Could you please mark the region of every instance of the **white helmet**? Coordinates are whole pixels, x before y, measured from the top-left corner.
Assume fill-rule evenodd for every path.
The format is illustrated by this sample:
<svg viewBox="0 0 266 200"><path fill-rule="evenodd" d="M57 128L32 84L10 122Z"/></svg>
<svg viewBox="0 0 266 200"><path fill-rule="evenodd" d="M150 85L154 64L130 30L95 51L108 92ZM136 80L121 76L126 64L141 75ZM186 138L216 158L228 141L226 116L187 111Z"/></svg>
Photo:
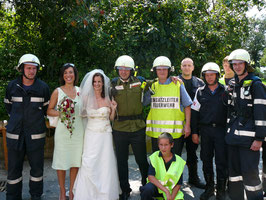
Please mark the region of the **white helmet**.
<svg viewBox="0 0 266 200"><path fill-rule="evenodd" d="M37 68L38 67L40 66L40 62L38 58L34 55L32 54L24 54L20 59L17 67L15 68L19 71L21 71L21 65L25 63L32 63L36 64Z"/></svg>
<svg viewBox="0 0 266 200"><path fill-rule="evenodd" d="M206 63L202 68L201 72L202 76L204 72L205 73L207 71L213 71L219 74L220 74L220 68L216 63L212 62L210 62Z"/></svg>
<svg viewBox="0 0 266 200"><path fill-rule="evenodd" d="M228 60L230 63L234 60L239 60L247 62L249 65L250 61L250 55L246 50L242 49L237 49L232 52L231 53L229 56Z"/></svg>
<svg viewBox="0 0 266 200"><path fill-rule="evenodd" d="M170 59L164 56L160 56L156 58L153 63L153 66L151 70L152 72L154 68L160 66L165 66L171 68L171 71L174 71L174 67L172 65L171 67L171 63Z"/></svg>
<svg viewBox="0 0 266 200"><path fill-rule="evenodd" d="M116 60L114 68L116 69L116 67L125 67L132 68L134 70L135 65L134 61L130 56L126 55L121 55L123 56L118 57L118 59Z"/></svg>

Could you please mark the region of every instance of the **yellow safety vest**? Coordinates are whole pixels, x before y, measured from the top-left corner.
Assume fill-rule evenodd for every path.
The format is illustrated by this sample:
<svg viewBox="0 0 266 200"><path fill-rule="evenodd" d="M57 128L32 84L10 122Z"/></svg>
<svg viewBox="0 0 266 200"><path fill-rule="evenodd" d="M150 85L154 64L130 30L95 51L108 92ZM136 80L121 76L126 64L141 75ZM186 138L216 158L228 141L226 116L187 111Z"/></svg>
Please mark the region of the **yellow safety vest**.
<svg viewBox="0 0 266 200"><path fill-rule="evenodd" d="M146 134L151 137L156 138L163 132L167 132L171 134L174 139L181 138L182 134L185 117L185 113L180 110L180 83L174 84L173 82L167 85L163 85L156 82L154 82L151 87L155 94L151 96L151 108L147 118L146 125Z"/></svg>
<svg viewBox="0 0 266 200"><path fill-rule="evenodd" d="M176 157L176 161L173 161L167 171L166 170L163 158L158 155L160 151L156 151L149 157L152 165L155 169L155 178L165 187L172 193L173 188L175 187L179 180L183 172L186 162L179 156L175 154L173 155ZM175 198L175 200L177 200L184 199L184 195L181 190L179 190ZM158 192L163 194L165 199L167 199L165 193L159 189L158 188Z"/></svg>

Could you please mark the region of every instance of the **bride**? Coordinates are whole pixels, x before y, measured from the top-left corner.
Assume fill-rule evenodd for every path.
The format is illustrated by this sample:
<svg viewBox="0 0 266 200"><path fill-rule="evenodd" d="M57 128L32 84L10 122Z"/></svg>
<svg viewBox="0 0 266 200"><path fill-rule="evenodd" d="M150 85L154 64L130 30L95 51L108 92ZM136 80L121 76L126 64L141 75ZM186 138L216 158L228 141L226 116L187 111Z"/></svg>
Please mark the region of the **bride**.
<svg viewBox="0 0 266 200"><path fill-rule="evenodd" d="M119 193L120 191L118 177L115 154L114 155L112 136L111 131L110 120L113 120L115 115L115 110L118 104L114 101L109 99L108 91L110 84L110 80L104 73L102 70L96 69L86 74L81 84L81 94L82 104L80 112L83 117L86 117L85 128L85 135L82 159L82 163L75 182L73 191L74 193L74 200L114 200L119 199Z"/></svg>

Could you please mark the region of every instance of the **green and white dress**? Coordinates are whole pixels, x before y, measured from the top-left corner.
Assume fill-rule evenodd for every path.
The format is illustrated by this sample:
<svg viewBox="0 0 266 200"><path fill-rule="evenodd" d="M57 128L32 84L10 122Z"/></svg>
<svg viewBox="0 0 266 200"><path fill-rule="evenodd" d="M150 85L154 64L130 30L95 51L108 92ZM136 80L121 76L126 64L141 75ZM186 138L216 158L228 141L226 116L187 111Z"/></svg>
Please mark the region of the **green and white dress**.
<svg viewBox="0 0 266 200"><path fill-rule="evenodd" d="M83 148L84 130L83 126L82 119L79 115L79 108L81 103L81 99L79 93L79 87L76 87L76 95L75 99L71 99L75 102L75 108L74 116L75 114L74 128L71 138L69 131L63 123L59 120L55 131L54 142L54 152L53 157L52 168L58 170L67 170L73 167L80 167L81 165L82 154ZM60 87L58 87L58 99L57 106L61 102L64 97L70 98L66 95Z"/></svg>

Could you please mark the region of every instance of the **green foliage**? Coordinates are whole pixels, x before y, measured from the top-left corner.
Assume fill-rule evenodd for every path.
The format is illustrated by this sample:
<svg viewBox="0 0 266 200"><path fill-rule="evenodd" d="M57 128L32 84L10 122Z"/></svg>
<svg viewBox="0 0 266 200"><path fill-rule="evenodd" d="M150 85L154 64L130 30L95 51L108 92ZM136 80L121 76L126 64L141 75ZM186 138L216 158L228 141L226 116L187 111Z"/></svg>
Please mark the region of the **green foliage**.
<svg viewBox="0 0 266 200"><path fill-rule="evenodd" d="M240 48L242 43L247 40L249 31L248 22L245 13L251 6L256 5L260 8L264 6L264 1L244 0L218 0L214 1L198 0L193 1L189 0L107 0L96 1L92 0L66 0L62 1L48 0L12 0L13 9L5 9L2 5L0 12L1 19L0 24L0 80L1 84L0 93L1 100L4 95L4 88L8 81L15 78L18 74L13 68L24 53L34 53L45 66L38 74L40 78L47 82L52 90L59 85L58 80L60 67L67 62L75 63L79 71L80 79L89 71L96 68L102 68L110 78L115 77L116 73L113 69L115 61L118 56L125 54L132 56L139 67L139 74L147 78L152 78L150 71L153 60L160 55L168 56L176 68L176 72L179 72L181 60L186 57L191 57L195 64L195 75L199 74L201 68L206 62L215 61L221 66L223 58L230 53L233 49ZM2 117L4 110L0 106L0 113Z"/></svg>
<svg viewBox="0 0 266 200"><path fill-rule="evenodd" d="M246 49L248 50L251 56L251 58L254 62L256 67L259 67L260 65L260 60L262 56L263 49L265 49L266 45L266 18L262 19L256 19L252 18L251 20L250 18L249 31L249 36L245 44L244 44Z"/></svg>
<svg viewBox="0 0 266 200"><path fill-rule="evenodd" d="M260 60L260 65L265 67L266 65L266 48L264 48L263 53L263 55L261 59Z"/></svg>

